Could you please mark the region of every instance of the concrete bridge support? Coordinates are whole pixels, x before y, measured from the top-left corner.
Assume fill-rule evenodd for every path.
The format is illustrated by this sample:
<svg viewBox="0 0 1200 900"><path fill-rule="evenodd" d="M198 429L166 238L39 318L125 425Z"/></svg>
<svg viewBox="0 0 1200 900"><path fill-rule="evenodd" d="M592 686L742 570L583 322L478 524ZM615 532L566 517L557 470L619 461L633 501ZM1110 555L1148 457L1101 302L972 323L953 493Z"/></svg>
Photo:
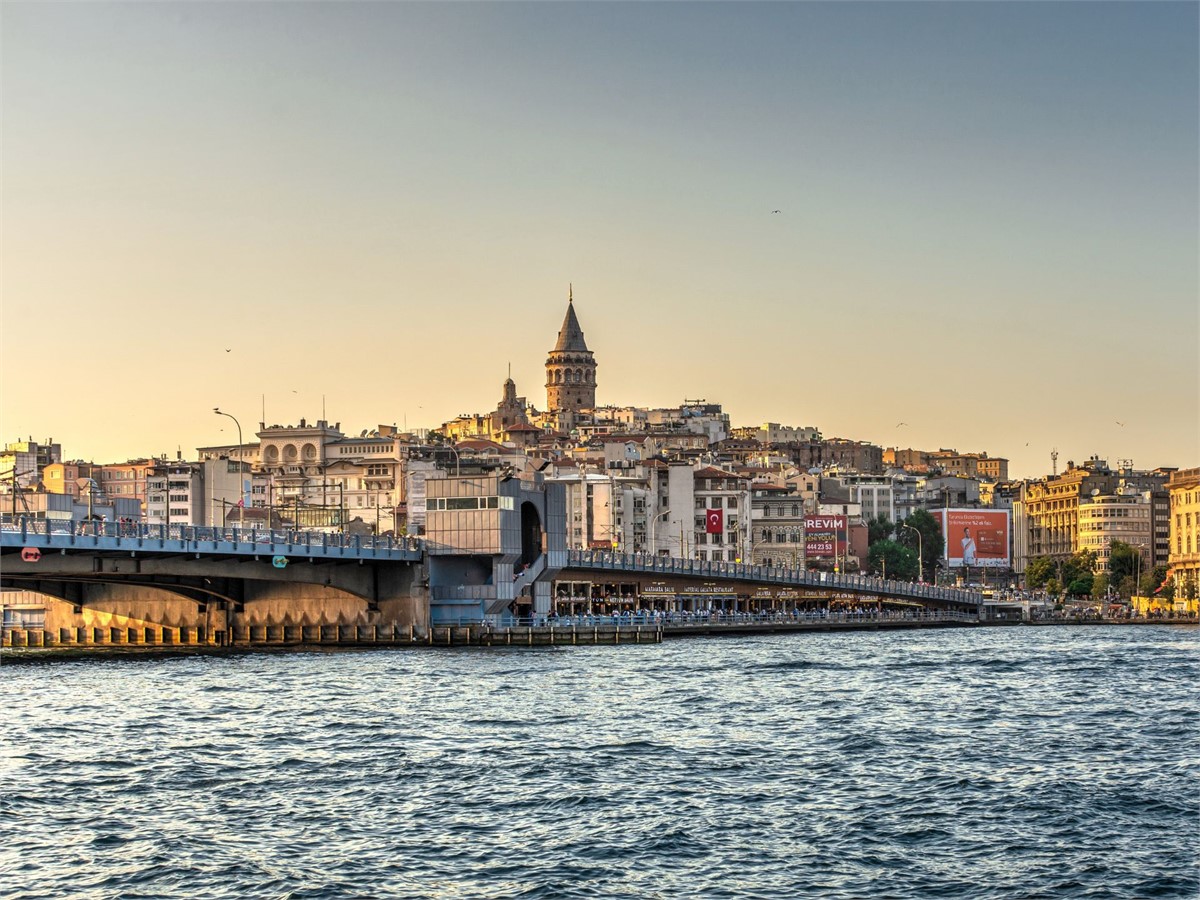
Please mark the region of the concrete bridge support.
<svg viewBox="0 0 1200 900"><path fill-rule="evenodd" d="M174 577L168 585L121 579L106 581L51 577L23 583L25 599L36 597L45 605L44 626L39 629L9 629L2 635L5 646L39 646L111 644L218 645L254 643L301 643L420 640L428 636L429 604L419 566L392 566L379 570L366 566L300 567L287 569L290 579L269 581L224 578L187 575Z"/></svg>

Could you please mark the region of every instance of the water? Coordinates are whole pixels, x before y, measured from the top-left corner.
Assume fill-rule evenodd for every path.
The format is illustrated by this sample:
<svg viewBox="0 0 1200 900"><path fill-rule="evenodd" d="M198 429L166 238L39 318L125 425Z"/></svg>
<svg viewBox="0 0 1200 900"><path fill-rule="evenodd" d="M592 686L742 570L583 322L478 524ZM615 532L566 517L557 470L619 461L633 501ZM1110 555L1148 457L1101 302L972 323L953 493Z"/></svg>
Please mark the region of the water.
<svg viewBox="0 0 1200 900"><path fill-rule="evenodd" d="M1195 849L1200 777L1196 760L1200 633L1196 628L1047 627L697 640L621 648L411 650L4 665L0 763L0 889L9 898L931 898L1195 898L1200 891Z"/></svg>

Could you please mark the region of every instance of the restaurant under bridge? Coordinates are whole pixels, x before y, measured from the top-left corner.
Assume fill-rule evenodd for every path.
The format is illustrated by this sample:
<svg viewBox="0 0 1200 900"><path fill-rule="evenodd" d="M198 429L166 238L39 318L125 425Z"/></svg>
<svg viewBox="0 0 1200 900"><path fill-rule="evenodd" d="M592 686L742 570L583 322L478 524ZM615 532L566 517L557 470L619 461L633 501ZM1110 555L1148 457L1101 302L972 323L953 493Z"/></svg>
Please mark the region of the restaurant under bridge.
<svg viewBox="0 0 1200 900"><path fill-rule="evenodd" d="M551 593L551 616L564 617L585 615L598 616L645 612L735 614L788 614L818 609L834 611L877 610L938 610L976 613L982 598L978 592L851 575L599 551L569 551L565 567L555 573ZM513 611L522 616L537 611L519 606Z"/></svg>

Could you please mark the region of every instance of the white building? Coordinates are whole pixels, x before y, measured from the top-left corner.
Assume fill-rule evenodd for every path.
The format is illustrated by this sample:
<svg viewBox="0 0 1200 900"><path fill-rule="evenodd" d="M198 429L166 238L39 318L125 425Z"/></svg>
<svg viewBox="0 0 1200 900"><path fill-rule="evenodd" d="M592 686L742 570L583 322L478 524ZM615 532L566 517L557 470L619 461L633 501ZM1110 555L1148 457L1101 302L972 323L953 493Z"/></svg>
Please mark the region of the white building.
<svg viewBox="0 0 1200 900"><path fill-rule="evenodd" d="M1079 549L1095 551L1098 561L1098 569L1107 570L1113 540L1147 551L1147 560L1153 547L1152 508L1151 493L1129 486L1119 488L1116 494L1102 495L1097 492L1079 499L1077 527Z"/></svg>

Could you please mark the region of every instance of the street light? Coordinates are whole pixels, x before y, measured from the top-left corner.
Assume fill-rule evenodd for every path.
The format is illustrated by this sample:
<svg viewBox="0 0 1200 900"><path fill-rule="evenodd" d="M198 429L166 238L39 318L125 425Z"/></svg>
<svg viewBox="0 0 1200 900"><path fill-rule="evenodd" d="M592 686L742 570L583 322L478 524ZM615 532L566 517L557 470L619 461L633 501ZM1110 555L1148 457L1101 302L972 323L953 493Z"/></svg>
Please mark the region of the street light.
<svg viewBox="0 0 1200 900"><path fill-rule="evenodd" d="M243 446L241 426L236 417L231 414L222 411L218 408L213 408L214 414L228 417L232 419L237 427L238 435L238 484L240 505L239 522L239 526L244 527L244 517L245 497L242 474L243 474L242 468Z"/></svg>
<svg viewBox="0 0 1200 900"><path fill-rule="evenodd" d="M918 562L919 570L918 579L920 583L924 584L923 573L923 536L921 530L901 522L900 527L907 529L916 533L918 538Z"/></svg>

